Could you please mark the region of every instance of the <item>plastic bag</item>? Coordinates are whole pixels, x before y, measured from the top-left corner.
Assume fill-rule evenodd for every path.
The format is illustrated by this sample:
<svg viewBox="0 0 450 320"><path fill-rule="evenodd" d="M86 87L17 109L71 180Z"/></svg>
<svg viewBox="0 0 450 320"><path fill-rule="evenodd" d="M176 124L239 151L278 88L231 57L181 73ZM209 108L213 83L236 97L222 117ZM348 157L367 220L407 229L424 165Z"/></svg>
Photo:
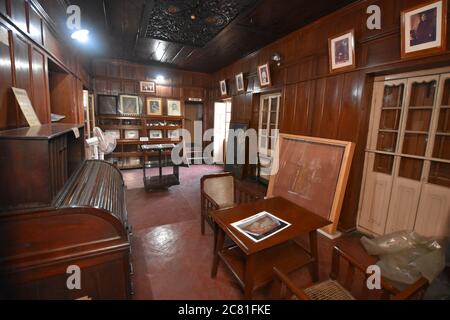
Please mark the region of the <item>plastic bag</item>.
<svg viewBox="0 0 450 320"><path fill-rule="evenodd" d="M377 264L379 266L384 277L393 281L405 284L412 284L422 276L426 278L430 283L445 269L445 257L447 240L434 239L421 236L413 232L397 232L392 234L372 239L364 237L360 241L370 255L377 255L380 259Z"/></svg>

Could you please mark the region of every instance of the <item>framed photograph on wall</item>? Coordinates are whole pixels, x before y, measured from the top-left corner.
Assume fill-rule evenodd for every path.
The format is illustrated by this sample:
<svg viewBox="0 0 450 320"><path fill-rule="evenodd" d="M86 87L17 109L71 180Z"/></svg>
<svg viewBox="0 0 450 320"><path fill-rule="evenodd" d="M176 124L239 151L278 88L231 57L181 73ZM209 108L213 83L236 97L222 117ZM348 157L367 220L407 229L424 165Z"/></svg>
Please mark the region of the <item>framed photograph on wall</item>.
<svg viewBox="0 0 450 320"><path fill-rule="evenodd" d="M169 116L180 116L182 115L181 108L181 102L178 100L167 100L167 106L168 110L167 111Z"/></svg>
<svg viewBox="0 0 450 320"><path fill-rule="evenodd" d="M241 92L245 91L244 78L243 73L242 73L235 75L236 80L236 84L237 92Z"/></svg>
<svg viewBox="0 0 450 320"><path fill-rule="evenodd" d="M258 76L260 83L260 85L261 87L270 86L271 84L270 68L268 63L265 64L260 66L258 66Z"/></svg>
<svg viewBox="0 0 450 320"><path fill-rule="evenodd" d="M401 16L402 32L401 54L402 58L407 58L434 54L440 52L445 51L446 47L447 15L447 0L436 0L426 2L420 5L402 12Z"/></svg>
<svg viewBox="0 0 450 320"><path fill-rule="evenodd" d="M149 138L152 139L163 139L163 131L161 130L150 130L149 133Z"/></svg>
<svg viewBox="0 0 450 320"><path fill-rule="evenodd" d="M120 114L140 115L139 101L139 97L137 96L125 95L121 95L120 97L120 101L118 110Z"/></svg>
<svg viewBox="0 0 450 320"><path fill-rule="evenodd" d="M162 115L162 100L157 98L147 98L147 102L146 100L147 106L147 115Z"/></svg>
<svg viewBox="0 0 450 320"><path fill-rule="evenodd" d="M103 95L98 95L98 109L97 111L99 115L113 115L117 114L117 96Z"/></svg>
<svg viewBox="0 0 450 320"><path fill-rule="evenodd" d="M141 81L140 84L140 91L144 93L156 93L156 84L155 82L147 81Z"/></svg>
<svg viewBox="0 0 450 320"><path fill-rule="evenodd" d="M227 94L227 85L226 80L221 80L220 83L220 88L221 96L226 96Z"/></svg>
<svg viewBox="0 0 450 320"><path fill-rule="evenodd" d="M356 68L355 49L354 30L352 30L341 34L329 39L329 58L330 72L335 72L344 71Z"/></svg>

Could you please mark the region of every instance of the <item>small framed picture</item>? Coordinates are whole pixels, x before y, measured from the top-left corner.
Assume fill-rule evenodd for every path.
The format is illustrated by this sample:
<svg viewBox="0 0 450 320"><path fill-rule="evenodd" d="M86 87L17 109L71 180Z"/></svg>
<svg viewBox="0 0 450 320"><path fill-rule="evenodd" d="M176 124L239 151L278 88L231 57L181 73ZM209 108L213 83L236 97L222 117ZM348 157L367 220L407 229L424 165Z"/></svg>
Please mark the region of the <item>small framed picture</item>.
<svg viewBox="0 0 450 320"><path fill-rule="evenodd" d="M330 72L346 71L352 69L356 67L355 54L354 29L329 39L329 56Z"/></svg>
<svg viewBox="0 0 450 320"><path fill-rule="evenodd" d="M267 62L266 64L259 66L258 67L258 75L261 87L269 86L271 85L271 81L269 64Z"/></svg>
<svg viewBox="0 0 450 320"><path fill-rule="evenodd" d="M178 100L167 100L168 115L171 116L180 116L182 115L181 108L181 102Z"/></svg>
<svg viewBox="0 0 450 320"><path fill-rule="evenodd" d="M149 138L152 139L163 139L163 131L161 130L150 130L149 133Z"/></svg>
<svg viewBox="0 0 450 320"><path fill-rule="evenodd" d="M236 84L237 92L241 92L245 91L244 78L243 73L242 73L235 75L236 80Z"/></svg>
<svg viewBox="0 0 450 320"><path fill-rule="evenodd" d="M227 85L226 80L221 80L220 83L220 88L221 96L226 96L227 94Z"/></svg>
<svg viewBox="0 0 450 320"><path fill-rule="evenodd" d="M140 84L140 91L144 93L156 93L156 84L155 82L141 81Z"/></svg>
<svg viewBox="0 0 450 320"><path fill-rule="evenodd" d="M174 140L179 139L180 135L180 134L179 130L168 130L167 133L167 137L170 139Z"/></svg>
<svg viewBox="0 0 450 320"><path fill-rule="evenodd" d="M120 101L118 110L120 114L125 114L136 115L140 114L139 105L139 97L137 96L125 95L121 95L120 97Z"/></svg>
<svg viewBox="0 0 450 320"><path fill-rule="evenodd" d="M139 138L139 130L125 130L124 132L126 141L127 140L138 140Z"/></svg>
<svg viewBox="0 0 450 320"><path fill-rule="evenodd" d="M147 115L162 115L162 101L161 99L153 98L147 98Z"/></svg>
<svg viewBox="0 0 450 320"><path fill-rule="evenodd" d="M105 130L105 134L108 134L112 136L117 140L120 140L121 139L120 130Z"/></svg>
<svg viewBox="0 0 450 320"><path fill-rule="evenodd" d="M435 0L426 2L420 5L402 12L401 17L402 28L401 29L402 33L401 54L402 58L407 58L419 56L429 55L440 52L445 51L446 47L447 17L447 0Z"/></svg>

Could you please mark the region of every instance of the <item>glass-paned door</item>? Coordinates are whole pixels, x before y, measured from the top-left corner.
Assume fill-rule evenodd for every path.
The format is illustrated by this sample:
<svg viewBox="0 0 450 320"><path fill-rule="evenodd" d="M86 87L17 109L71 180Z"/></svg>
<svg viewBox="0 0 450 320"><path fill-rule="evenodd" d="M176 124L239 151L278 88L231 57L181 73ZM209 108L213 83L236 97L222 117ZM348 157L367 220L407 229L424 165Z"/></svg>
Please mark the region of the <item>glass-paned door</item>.
<svg viewBox="0 0 450 320"><path fill-rule="evenodd" d="M259 175L263 180L268 180L270 176L274 150L275 149L279 126L279 114L281 94L270 94L261 96L260 104L259 119L258 142L258 153L259 165L258 169Z"/></svg>
<svg viewBox="0 0 450 320"><path fill-rule="evenodd" d="M378 235L404 230L414 231L427 236L449 235L450 206L450 74L438 74L428 76L414 77L375 83L369 135L367 149L358 226L362 230Z"/></svg>

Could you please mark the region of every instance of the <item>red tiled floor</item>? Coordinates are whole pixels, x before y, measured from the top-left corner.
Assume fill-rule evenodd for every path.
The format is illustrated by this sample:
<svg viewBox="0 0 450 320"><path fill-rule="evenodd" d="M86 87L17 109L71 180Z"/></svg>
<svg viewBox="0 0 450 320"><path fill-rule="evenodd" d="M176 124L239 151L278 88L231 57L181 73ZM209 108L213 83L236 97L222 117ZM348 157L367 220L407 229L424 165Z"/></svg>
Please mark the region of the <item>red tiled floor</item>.
<svg viewBox="0 0 450 320"><path fill-rule="evenodd" d="M208 228L205 237L200 234L200 179L203 175L222 171L218 166L195 166L180 169L181 186L172 187L168 192L146 193L143 188L142 177L142 170L124 171L124 178L128 187L127 200L129 215L129 220L134 229L132 258L134 269L133 281L135 294L133 299L243 299L243 293L229 271L221 263L217 278L211 279L210 274L213 255L212 251L213 241L212 231ZM340 238L336 243L319 236L320 272L321 278L327 278L330 271L331 250L334 244L338 243L356 258L362 261L367 261L367 257L359 243L359 237L350 235ZM308 285L311 281L307 270L300 270L290 275L299 286ZM266 287L256 290L254 294L254 299L265 299L270 298L270 284Z"/></svg>

